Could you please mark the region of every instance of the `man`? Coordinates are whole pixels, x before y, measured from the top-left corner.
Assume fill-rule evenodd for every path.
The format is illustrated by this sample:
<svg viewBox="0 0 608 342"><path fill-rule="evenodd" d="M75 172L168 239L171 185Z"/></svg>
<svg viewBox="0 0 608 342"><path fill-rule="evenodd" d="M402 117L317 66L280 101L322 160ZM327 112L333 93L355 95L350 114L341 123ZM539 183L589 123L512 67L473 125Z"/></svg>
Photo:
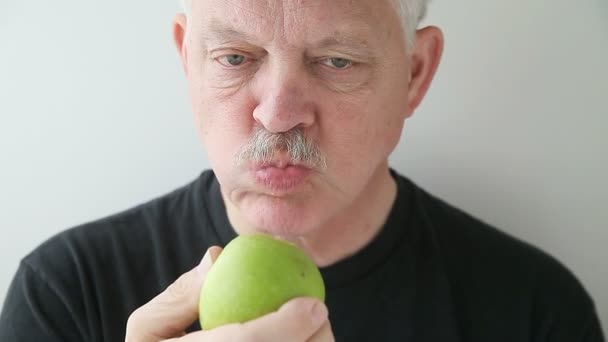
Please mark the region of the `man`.
<svg viewBox="0 0 608 342"><path fill-rule="evenodd" d="M387 160L399 140L405 122L423 99L439 63L444 40L438 27L416 28L426 6L425 0L198 0L186 4L186 13L175 17L174 37L188 81L194 113L212 168L192 183L165 196L119 214L66 231L49 240L24 259L10 289L0 321L0 341L382 341L576 341L593 342L604 341L592 300L574 276L557 261L535 248L506 235L434 197L389 168ZM292 241L306 251L320 267L328 291L325 304L310 298L295 298L275 312L248 323L201 331L196 322L198 295L206 273L223 247L236 235L256 232L270 234Z"/></svg>

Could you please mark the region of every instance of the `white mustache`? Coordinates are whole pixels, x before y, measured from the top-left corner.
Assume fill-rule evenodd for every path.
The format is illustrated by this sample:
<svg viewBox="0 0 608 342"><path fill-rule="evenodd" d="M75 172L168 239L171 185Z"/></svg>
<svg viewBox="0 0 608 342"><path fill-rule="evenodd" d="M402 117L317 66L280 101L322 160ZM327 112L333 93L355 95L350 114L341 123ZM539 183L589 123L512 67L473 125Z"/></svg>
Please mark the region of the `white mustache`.
<svg viewBox="0 0 608 342"><path fill-rule="evenodd" d="M326 158L316 143L304 135L303 131L299 128L295 128L289 131L281 133L272 133L258 126L254 132L249 142L235 155L236 165L242 165L248 162L272 162L273 158L280 152L286 153L291 160L299 164L303 164L308 167L323 170L327 167Z"/></svg>

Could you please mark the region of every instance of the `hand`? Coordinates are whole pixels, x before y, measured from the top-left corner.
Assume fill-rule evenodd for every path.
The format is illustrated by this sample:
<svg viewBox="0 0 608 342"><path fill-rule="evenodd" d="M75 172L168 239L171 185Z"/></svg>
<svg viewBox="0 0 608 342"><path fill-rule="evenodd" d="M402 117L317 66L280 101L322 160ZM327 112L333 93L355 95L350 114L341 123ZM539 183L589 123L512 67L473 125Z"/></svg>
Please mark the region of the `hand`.
<svg viewBox="0 0 608 342"><path fill-rule="evenodd" d="M210 330L185 334L185 329L191 325L198 317L198 305L200 290L209 269L222 250L218 247L211 247L205 255L199 266L183 275L163 292L149 302L132 313L127 322L125 342L171 342L237 341L250 342L258 341L279 342L330 342L334 340L329 321L327 308L324 304L316 299L308 298L296 298L286 303L277 311L251 321L241 324L229 324Z"/></svg>

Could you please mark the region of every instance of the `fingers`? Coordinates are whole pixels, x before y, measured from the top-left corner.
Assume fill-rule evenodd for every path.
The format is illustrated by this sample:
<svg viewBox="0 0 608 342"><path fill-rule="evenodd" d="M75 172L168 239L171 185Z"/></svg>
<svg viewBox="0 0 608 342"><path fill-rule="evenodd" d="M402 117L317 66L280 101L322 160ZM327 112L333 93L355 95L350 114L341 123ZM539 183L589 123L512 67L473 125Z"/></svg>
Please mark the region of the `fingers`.
<svg viewBox="0 0 608 342"><path fill-rule="evenodd" d="M279 342L290 341L306 341L317 332L328 318L328 312L326 307L323 303L316 299L310 298L296 298L286 303L277 311L252 321L242 324L241 330L245 338L257 341Z"/></svg>
<svg viewBox="0 0 608 342"><path fill-rule="evenodd" d="M331 327L330 321L328 319L322 326L307 342L333 342L335 341Z"/></svg>
<svg viewBox="0 0 608 342"><path fill-rule="evenodd" d="M192 333L182 337L164 341L168 342L236 341L251 342L256 341L273 342L308 342L314 337L312 341L317 342L333 341L333 337L328 320L328 315L326 306L316 299L308 298L299 298L290 301L281 307L278 311L242 324L229 324L211 330Z"/></svg>
<svg viewBox="0 0 608 342"><path fill-rule="evenodd" d="M251 321L241 324L231 324L207 331L201 331L185 335L184 330L196 320L198 315L198 303L200 290L209 269L222 250L218 247L213 247L208 250L198 267L182 275L179 279L151 301L134 312L128 320L126 338L126 342L139 342L178 341L182 342L209 341L254 341L277 342L291 341L298 342L310 341L319 342L334 341L329 322L327 308L320 300L312 298L296 298L286 303L277 311Z"/></svg>
<svg viewBox="0 0 608 342"><path fill-rule="evenodd" d="M194 269L184 274L164 291L149 302L132 313L127 322L126 337L126 342L157 341L183 335L183 331L198 318L198 303L201 287L209 269L221 251L220 247L211 247L206 253L200 264Z"/></svg>

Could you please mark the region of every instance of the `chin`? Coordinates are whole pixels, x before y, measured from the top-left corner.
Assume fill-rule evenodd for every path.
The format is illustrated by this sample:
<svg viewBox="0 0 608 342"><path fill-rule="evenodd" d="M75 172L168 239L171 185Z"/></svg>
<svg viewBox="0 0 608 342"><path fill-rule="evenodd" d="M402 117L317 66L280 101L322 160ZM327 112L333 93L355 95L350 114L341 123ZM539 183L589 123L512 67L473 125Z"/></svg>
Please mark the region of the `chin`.
<svg viewBox="0 0 608 342"><path fill-rule="evenodd" d="M294 237L306 235L316 230L320 225L322 215L311 207L311 201L295 201L278 197L264 196L258 198L253 202L244 204L241 210L245 217L258 232L265 233L277 236Z"/></svg>

